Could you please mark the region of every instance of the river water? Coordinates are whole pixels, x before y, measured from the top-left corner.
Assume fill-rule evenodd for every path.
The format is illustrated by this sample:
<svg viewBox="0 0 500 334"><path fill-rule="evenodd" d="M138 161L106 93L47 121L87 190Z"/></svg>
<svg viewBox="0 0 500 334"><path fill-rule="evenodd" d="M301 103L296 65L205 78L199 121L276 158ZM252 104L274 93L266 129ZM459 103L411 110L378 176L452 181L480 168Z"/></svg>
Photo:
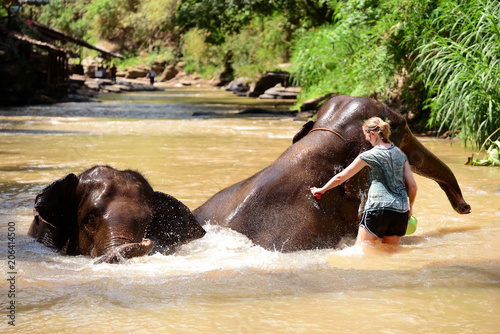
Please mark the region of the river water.
<svg viewBox="0 0 500 334"><path fill-rule="evenodd" d="M267 108L281 107L271 102L250 101L222 91L190 88L154 92L105 96L102 102L80 103L0 109L0 254L3 279L0 284L2 306L0 332L42 333L304 333L498 333L500 303L500 169L464 166L471 151L449 141L432 138L421 138L425 145L450 166L459 181L466 200L473 207L470 215L458 215L452 210L444 194L434 182L417 176L419 191L414 212L420 221L416 233L402 239L403 250L393 255L364 255L357 246L290 253L286 254L264 250L236 232L215 226L207 226L207 236L179 248L173 256L155 255L133 259L117 265L94 264L91 258L61 256L26 236L32 217L32 206L36 194L49 183L72 172L79 173L97 164L107 164L119 169L136 169L147 177L154 189L171 194L193 210L219 190L251 175L271 163L291 144L291 138L303 123L287 117L235 117L234 113L250 104ZM8 229L15 230L15 267L8 268ZM9 306L15 301L15 327L9 325ZM217 116L191 117L197 111L223 113Z"/></svg>

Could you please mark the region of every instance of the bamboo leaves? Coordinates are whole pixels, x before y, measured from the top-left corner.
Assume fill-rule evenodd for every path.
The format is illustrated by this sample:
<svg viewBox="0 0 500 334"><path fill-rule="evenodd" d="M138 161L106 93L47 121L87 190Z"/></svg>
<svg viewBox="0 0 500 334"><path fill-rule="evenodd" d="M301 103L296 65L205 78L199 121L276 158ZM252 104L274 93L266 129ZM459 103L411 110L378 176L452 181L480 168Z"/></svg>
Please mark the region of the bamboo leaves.
<svg viewBox="0 0 500 334"><path fill-rule="evenodd" d="M425 84L430 92L428 102L432 109L429 125L440 129L447 128L453 133L460 133L460 137L465 144L469 143L476 148L485 142L487 137L500 127L500 47L500 2L483 0L475 1L460 1L460 5L452 7L454 2L448 2L449 10L442 10L426 32L425 41L419 48L420 54L417 58L417 69L422 71ZM439 35L434 35L434 31L439 31Z"/></svg>

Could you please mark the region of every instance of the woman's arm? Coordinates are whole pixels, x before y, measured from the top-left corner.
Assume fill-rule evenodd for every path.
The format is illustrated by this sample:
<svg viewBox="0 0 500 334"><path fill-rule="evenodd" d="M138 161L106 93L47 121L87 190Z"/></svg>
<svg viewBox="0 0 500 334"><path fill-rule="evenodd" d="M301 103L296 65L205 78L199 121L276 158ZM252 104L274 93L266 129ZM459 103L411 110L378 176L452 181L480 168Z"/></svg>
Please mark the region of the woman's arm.
<svg viewBox="0 0 500 334"><path fill-rule="evenodd" d="M407 188L407 192L409 200L409 214L408 219L410 219L412 214L413 209L413 205L415 201L417 192L417 185L412 172L411 169L410 165L408 161L406 161L404 175Z"/></svg>
<svg viewBox="0 0 500 334"><path fill-rule="evenodd" d="M321 188L311 187L311 191L314 195L318 194L322 194L331 189L341 184L359 172L363 168L369 164L357 157L348 167L341 172L337 174L333 177Z"/></svg>

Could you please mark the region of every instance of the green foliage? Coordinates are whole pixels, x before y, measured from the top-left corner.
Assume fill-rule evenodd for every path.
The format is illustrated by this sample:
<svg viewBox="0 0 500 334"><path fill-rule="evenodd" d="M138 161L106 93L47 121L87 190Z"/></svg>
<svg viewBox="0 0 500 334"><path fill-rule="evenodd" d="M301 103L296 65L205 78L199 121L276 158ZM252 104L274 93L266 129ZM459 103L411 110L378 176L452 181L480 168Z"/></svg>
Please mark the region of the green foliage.
<svg viewBox="0 0 500 334"><path fill-rule="evenodd" d="M257 17L252 20L250 24L242 28L239 34L235 33L229 36L224 44L224 49L232 54L231 64L237 77L247 77L252 79L256 79L267 71L272 70L279 70L279 64L286 59L288 47L286 22L283 16L277 15L270 18Z"/></svg>
<svg viewBox="0 0 500 334"><path fill-rule="evenodd" d="M282 16L276 15L270 18L256 17L247 25L241 28L240 33L234 33L226 37L222 45L211 43L209 38L210 32L195 28L190 29L183 37L182 44L182 52L185 63L185 69L187 73L198 72L207 78L222 70L225 61L229 61L236 75L240 77L247 77L255 80L267 71L277 69L279 64L286 59L288 47L286 22Z"/></svg>
<svg viewBox="0 0 500 334"><path fill-rule="evenodd" d="M293 74L296 84L304 87L303 99L332 92L360 96L365 96L375 93L383 93L392 80L396 69L396 64L393 60L393 56L389 51L387 40L391 22L387 23L383 18L393 12L393 6L390 1L387 6L380 6L378 1L351 0L346 2L337 2L335 9L335 23L307 31L300 30L296 32L292 54Z"/></svg>
<svg viewBox="0 0 500 334"><path fill-rule="evenodd" d="M93 35L100 39L113 40L123 35L121 31L124 28L122 24L123 22L123 18L126 14L126 2L119 0L95 0L86 6L86 11L85 15L92 23L90 28L93 30Z"/></svg>
<svg viewBox="0 0 500 334"><path fill-rule="evenodd" d="M186 73L199 73L206 77L210 77L222 66L223 56L222 52L220 52L220 47L206 42L206 31L195 28L193 28L186 33L183 37L183 41L182 52L184 57Z"/></svg>
<svg viewBox="0 0 500 334"><path fill-rule="evenodd" d="M177 23L183 27L185 32L195 27L207 31L205 37L209 43L218 44L223 43L226 35L239 30L240 26L245 24L252 18L252 11L255 2L250 2L247 4L241 1L221 0L183 0L178 9ZM261 2L265 4L266 0Z"/></svg>
<svg viewBox="0 0 500 334"><path fill-rule="evenodd" d="M89 34L92 23L88 16L84 15L87 11L86 6L88 1L80 0L70 1L56 0L52 0L48 5L44 6L41 14L39 20L49 26L67 33L82 39L87 39L92 36Z"/></svg>
<svg viewBox="0 0 500 334"><path fill-rule="evenodd" d="M2 1L0 1L0 17L6 17L8 13L8 4L6 2Z"/></svg>
<svg viewBox="0 0 500 334"><path fill-rule="evenodd" d="M117 43L124 52L137 51L143 49L154 48L159 49L169 45L173 41L177 40L173 23L178 0L96 0L92 1L82 0L65 1L61 0L52 0L49 5L45 6L39 20L50 26L95 44L100 40L105 40Z"/></svg>
<svg viewBox="0 0 500 334"><path fill-rule="evenodd" d="M127 28L127 32L132 40L136 41L135 48L161 48L175 43L178 39L177 32L174 23L176 13L176 9L180 1L178 0L151 0L149 1L141 0L139 4L136 6L134 11L130 11L124 19L124 24Z"/></svg>
<svg viewBox="0 0 500 334"><path fill-rule="evenodd" d="M420 48L418 69L422 70L424 81L429 90L429 105L432 111L428 124L441 129L448 128L455 132L461 131L459 135L463 142L478 146L485 142L486 138L500 127L500 2L484 0L474 1L447 1L440 7L435 19L426 29L426 38Z"/></svg>
<svg viewBox="0 0 500 334"><path fill-rule="evenodd" d="M303 87L303 97L316 96L325 94L336 90L334 87L335 76L333 72L340 72L343 67L343 61L335 58L331 56L335 49L335 42L340 39L335 33L334 27L327 26L306 32L299 38L297 38L293 47L292 58L292 71L295 84Z"/></svg>
<svg viewBox="0 0 500 334"><path fill-rule="evenodd" d="M223 44L227 36L240 32L241 29L245 27L256 17L260 16L264 17L279 14L285 17L287 22L292 26L313 26L323 24L331 20L332 12L329 7L328 3L332 1L320 0L275 0L271 1L267 0L182 0L181 4L178 8L177 23L185 31L195 27L207 31L206 40L213 44Z"/></svg>

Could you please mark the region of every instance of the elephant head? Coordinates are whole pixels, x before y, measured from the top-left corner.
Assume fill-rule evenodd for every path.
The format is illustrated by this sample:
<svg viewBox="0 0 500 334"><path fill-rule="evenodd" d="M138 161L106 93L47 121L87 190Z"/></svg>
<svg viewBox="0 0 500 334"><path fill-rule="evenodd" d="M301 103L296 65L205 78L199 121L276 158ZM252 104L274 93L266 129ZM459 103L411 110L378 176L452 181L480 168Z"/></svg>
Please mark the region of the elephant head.
<svg viewBox="0 0 500 334"><path fill-rule="evenodd" d="M179 244L203 236L205 232L197 223L194 217L186 206L172 197L158 192L154 192L150 185L139 173L132 171L119 171L107 166L97 166L77 176L71 174L50 184L36 198L34 208L34 219L27 234L49 247L64 251L69 255L85 255L93 257L101 257L97 263L106 262L111 263L118 262L120 257L129 258L149 254L153 248L159 251L170 249Z"/></svg>
<svg viewBox="0 0 500 334"><path fill-rule="evenodd" d="M390 121L392 133L391 140L405 152L414 171L421 175L435 180L446 193L454 209L461 214L470 212L470 207L464 200L454 175L446 165L419 142L410 131L404 118L381 103L371 99L346 96L336 96L327 101L319 110L314 121L307 121L294 137L293 144L272 164L248 178L219 192L193 212L200 224L208 222L229 227L247 236L257 244L269 249L288 251L317 248L334 247L343 236L355 236L358 226L359 214L363 209L368 187L366 172L362 171L339 187L335 188L324 194L321 200L316 200L308 190L310 186L322 186L333 176L345 168L362 152L371 147L363 135L362 124L368 118L377 116Z"/></svg>

